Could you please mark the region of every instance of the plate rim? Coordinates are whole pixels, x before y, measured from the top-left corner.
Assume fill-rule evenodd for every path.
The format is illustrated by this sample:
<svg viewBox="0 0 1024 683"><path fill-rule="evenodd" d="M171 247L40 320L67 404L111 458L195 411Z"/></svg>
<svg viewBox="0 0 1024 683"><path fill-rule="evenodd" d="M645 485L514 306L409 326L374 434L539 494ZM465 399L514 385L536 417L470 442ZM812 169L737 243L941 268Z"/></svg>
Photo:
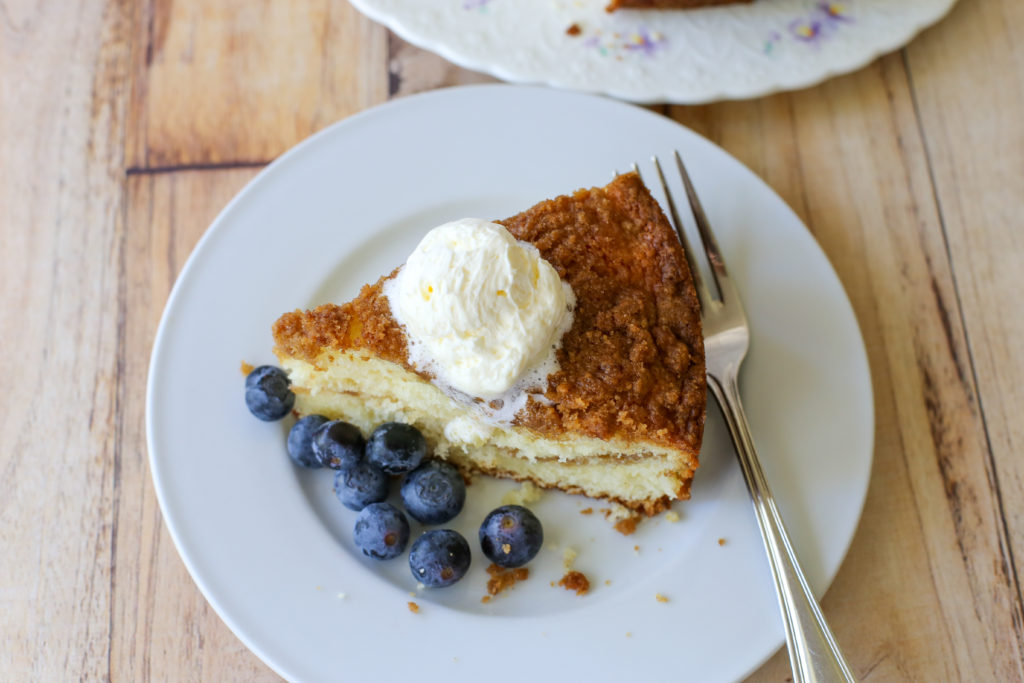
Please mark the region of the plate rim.
<svg viewBox="0 0 1024 683"><path fill-rule="evenodd" d="M218 235L218 230L235 208L293 158L335 131L386 109L416 106L417 101L458 95L457 91L506 90L516 89L538 94L580 98L595 98L592 94L569 91L553 91L542 86L498 84L463 85L437 89L385 102L339 120L301 141L265 167L245 184L217 214L195 245L176 279L167 299L155 334L147 373L145 417L147 458L161 515L179 556L204 598L218 616L250 651L282 678L292 680L290 673L251 639L246 628L230 615L198 568L189 553L177 520L167 513L167 492L162 484L153 427L157 369L179 299L200 256ZM788 204L763 180L723 148L680 123L641 108L631 107L637 114L674 124L722 153L760 181L792 216L820 253L836 281L855 327L858 356L865 369L867 450L864 484L850 536L846 541L838 562L817 596L819 600L831 586L848 554L862 517L867 498L874 459L876 420L874 406L874 390L864 337L848 294L833 265L813 234ZM764 664L785 642L781 640L743 674L748 675ZM630 107L627 103L604 100L618 106Z"/></svg>
<svg viewBox="0 0 1024 683"><path fill-rule="evenodd" d="M797 91L813 87L833 78L857 71L878 59L909 44L924 30L938 23L950 13L958 0L943 0L946 4L940 7L936 13L909 25L901 37L882 42L841 66L831 67L802 78L777 80L762 88L706 89L692 92L670 88L641 95L613 87L593 88L579 87L552 74L543 79L522 73L498 63L475 58L440 40L423 34L408 26L398 18L375 7L370 0L348 0L357 10L373 21L382 25L410 44L433 53L462 68L485 74L509 83L523 85L544 85L586 94L604 95L636 104L652 105L665 103L683 105L702 105L716 102L754 99L784 92Z"/></svg>

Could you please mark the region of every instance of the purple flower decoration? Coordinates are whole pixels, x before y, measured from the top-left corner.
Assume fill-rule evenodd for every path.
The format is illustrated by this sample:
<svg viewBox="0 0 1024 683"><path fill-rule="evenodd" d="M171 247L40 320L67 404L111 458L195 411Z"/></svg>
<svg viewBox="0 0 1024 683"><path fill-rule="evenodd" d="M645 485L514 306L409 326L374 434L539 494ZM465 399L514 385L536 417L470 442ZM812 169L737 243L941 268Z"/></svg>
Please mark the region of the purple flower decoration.
<svg viewBox="0 0 1024 683"><path fill-rule="evenodd" d="M627 50L641 52L648 56L653 55L658 48L663 45L666 41L663 35L657 32L650 32L644 27L640 27L637 31L630 36L623 46Z"/></svg>

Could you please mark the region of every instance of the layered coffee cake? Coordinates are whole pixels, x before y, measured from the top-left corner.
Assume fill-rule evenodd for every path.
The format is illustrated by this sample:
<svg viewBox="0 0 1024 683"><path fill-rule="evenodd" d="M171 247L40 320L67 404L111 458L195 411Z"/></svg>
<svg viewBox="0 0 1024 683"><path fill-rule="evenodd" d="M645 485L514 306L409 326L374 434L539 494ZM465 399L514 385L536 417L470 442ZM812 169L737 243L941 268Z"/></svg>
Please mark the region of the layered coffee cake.
<svg viewBox="0 0 1024 683"><path fill-rule="evenodd" d="M404 265L363 288L353 301L284 314L274 325L275 352L291 380L298 412L349 421L367 433L385 421L409 422L422 430L435 454L463 468L617 502L650 516L666 508L672 500L687 498L698 459L705 418L705 366L698 301L680 242L657 203L634 172L616 177L610 184L545 201L517 215L493 223L469 218L431 230Z"/></svg>

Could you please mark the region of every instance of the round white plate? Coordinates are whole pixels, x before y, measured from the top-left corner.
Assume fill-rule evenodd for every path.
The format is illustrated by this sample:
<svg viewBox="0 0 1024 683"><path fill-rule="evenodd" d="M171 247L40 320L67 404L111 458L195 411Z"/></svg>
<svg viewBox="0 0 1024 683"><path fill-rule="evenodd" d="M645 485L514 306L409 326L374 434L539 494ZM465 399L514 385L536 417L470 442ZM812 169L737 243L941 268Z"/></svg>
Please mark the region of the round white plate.
<svg viewBox="0 0 1024 683"><path fill-rule="evenodd" d="M399 100L350 118L310 138L267 168L230 203L199 242L171 294L155 342L148 385L147 430L154 483L169 530L189 571L218 614L251 649L280 674L295 681L406 679L429 670L431 680L522 680L561 670L580 680L603 681L671 672L675 680L734 681L757 666L782 643L783 633L768 569L744 486L717 410L710 406L705 442L692 500L674 505L680 521L648 520L631 537L621 536L599 512L608 505L551 491L532 506L544 524L547 544L531 565L531 578L484 605L486 563L474 537L483 517L514 484L477 477L466 508L453 524L472 542L474 563L467 577L450 589L418 589L403 558L379 564L359 556L350 542L354 514L334 500L329 471L300 471L289 462L284 443L290 420L267 425L245 409L240 362L272 363L270 325L284 311L348 298L402 261L426 229L462 216L506 217L548 197L608 182L614 170L678 148L686 159L751 317L753 342L742 380L750 418L766 471L810 581L820 596L834 577L856 528L866 491L872 455L872 399L865 349L847 297L825 256L796 216L766 185L721 149L668 119L612 100L540 88L494 85L445 90ZM592 591L583 598L551 584L561 578L566 547L577 550L576 567L590 577Z"/></svg>
<svg viewBox="0 0 1024 683"><path fill-rule="evenodd" d="M517 83L542 83L586 92L603 93L638 102L670 102L690 104L751 97L809 86L835 75L852 71L909 42L919 31L943 17L956 0L756 0L753 4L674 11L622 10L609 14L603 10L609 0L351 0L353 5L410 42L436 53L459 65Z"/></svg>

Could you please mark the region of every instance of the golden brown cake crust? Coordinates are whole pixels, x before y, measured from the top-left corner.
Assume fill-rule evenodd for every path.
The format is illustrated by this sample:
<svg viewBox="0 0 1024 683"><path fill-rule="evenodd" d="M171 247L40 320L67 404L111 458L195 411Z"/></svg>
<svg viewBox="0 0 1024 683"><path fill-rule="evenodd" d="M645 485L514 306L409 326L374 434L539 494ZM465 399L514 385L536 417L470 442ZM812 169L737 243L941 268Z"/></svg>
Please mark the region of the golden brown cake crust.
<svg viewBox="0 0 1024 683"><path fill-rule="evenodd" d="M602 439L644 440L683 450L696 459L703 432L705 405L705 369L698 300L680 243L658 205L634 172L616 177L607 187L588 189L547 201L501 222L518 239L532 243L573 288L577 301L572 328L564 335L558 354L560 370L548 377L547 406L531 399L514 422L548 436L575 433ZM284 314L273 327L278 352L314 363L325 349L367 349L375 355L409 368L405 335L392 316L380 286L395 273L363 288L356 300L340 306L328 304L309 311Z"/></svg>

